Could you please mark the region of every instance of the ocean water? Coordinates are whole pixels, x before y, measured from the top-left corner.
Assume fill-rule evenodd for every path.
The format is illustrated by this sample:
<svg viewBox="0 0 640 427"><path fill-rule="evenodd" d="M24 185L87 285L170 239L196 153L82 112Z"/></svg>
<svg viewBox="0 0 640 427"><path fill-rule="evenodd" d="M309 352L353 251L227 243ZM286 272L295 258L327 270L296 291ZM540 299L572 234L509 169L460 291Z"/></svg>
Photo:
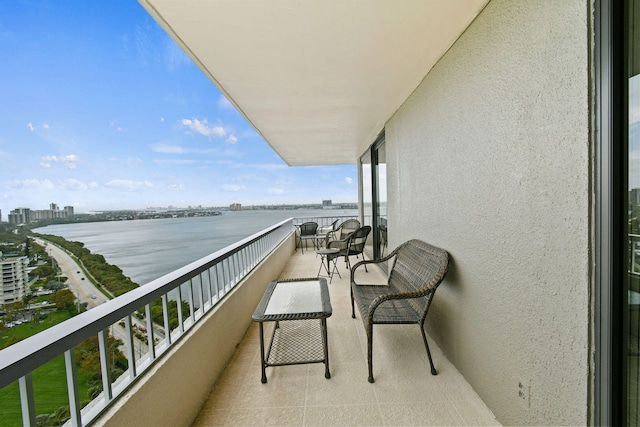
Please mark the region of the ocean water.
<svg viewBox="0 0 640 427"><path fill-rule="evenodd" d="M260 231L276 223L291 217L300 218L334 216L357 216L357 210L337 210L281 210L225 211L220 216L100 222L54 225L34 229L36 233L58 235L70 241L83 242L92 253L100 253L111 264L119 266L125 275L129 277L135 282L142 285Z"/></svg>

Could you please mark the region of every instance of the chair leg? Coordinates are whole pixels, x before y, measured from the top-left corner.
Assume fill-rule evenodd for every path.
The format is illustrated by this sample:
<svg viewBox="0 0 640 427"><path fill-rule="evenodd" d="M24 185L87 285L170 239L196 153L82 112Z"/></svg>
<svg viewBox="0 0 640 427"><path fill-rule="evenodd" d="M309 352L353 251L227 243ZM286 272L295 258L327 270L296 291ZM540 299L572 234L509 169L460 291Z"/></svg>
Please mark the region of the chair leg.
<svg viewBox="0 0 640 427"><path fill-rule="evenodd" d="M372 366L373 340L373 325L369 323L367 331L368 351L368 383L374 383L373 370Z"/></svg>
<svg viewBox="0 0 640 427"><path fill-rule="evenodd" d="M434 366L430 350L428 344L425 331L424 330L424 325L423 323L419 325L422 333L422 335L430 364L431 370L432 375L437 375L438 373Z"/></svg>
<svg viewBox="0 0 640 427"><path fill-rule="evenodd" d="M352 318L356 318L355 314L354 301L353 288L350 288L351 299L352 313Z"/></svg>

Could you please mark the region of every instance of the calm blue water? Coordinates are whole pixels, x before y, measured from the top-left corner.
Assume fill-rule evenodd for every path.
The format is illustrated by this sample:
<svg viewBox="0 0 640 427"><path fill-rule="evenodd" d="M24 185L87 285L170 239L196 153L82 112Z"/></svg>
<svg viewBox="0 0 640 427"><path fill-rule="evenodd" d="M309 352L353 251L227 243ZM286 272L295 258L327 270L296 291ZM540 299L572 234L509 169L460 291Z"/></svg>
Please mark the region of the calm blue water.
<svg viewBox="0 0 640 427"><path fill-rule="evenodd" d="M206 217L119 221L55 225L34 229L36 233L59 235L70 241L81 241L93 253L102 254L109 263L119 266L127 277L142 285L225 247L283 220L292 217L313 217L357 215L357 210L303 210L267 211L266 210L226 212L218 216Z"/></svg>

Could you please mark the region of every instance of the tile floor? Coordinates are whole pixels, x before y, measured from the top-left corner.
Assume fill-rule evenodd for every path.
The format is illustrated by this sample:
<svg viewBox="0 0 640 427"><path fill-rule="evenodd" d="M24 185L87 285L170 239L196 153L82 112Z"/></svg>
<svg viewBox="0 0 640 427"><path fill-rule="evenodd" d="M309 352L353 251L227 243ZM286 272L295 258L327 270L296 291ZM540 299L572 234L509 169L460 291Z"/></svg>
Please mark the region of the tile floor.
<svg viewBox="0 0 640 427"><path fill-rule="evenodd" d="M342 278L335 276L329 285L333 314L327 321L331 378L324 379L324 364L310 364L267 368L267 384L260 383L259 325L253 324L220 379L215 386L193 425L197 427L227 425L258 426L333 426L500 425L492 413L431 339L430 346L438 374L432 377L419 328L415 325L388 325L374 327L374 349L373 360L375 383L371 384L367 382L366 335L358 312L356 319L352 319L349 292L349 276L343 261L339 260L338 265ZM293 254L280 278L312 277L317 274L320 258L310 249L303 256L300 251ZM382 275L374 268L370 268L368 273L358 273L362 283L385 283Z"/></svg>

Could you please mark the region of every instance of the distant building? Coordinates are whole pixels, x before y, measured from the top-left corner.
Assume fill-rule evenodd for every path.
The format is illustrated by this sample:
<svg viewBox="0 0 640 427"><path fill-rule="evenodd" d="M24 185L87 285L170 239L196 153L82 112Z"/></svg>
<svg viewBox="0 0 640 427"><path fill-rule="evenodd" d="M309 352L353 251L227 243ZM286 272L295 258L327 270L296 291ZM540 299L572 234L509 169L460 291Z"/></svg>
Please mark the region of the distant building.
<svg viewBox="0 0 640 427"><path fill-rule="evenodd" d="M234 203L230 205L230 210L233 211L240 211L242 209L242 205L239 203Z"/></svg>
<svg viewBox="0 0 640 427"><path fill-rule="evenodd" d="M28 291L27 257L2 257L0 252L0 306L16 302L21 301Z"/></svg>
<svg viewBox="0 0 640 427"><path fill-rule="evenodd" d="M330 199L328 200L323 200L322 203L322 208L325 209L331 209L333 208L332 204L332 200Z"/></svg>
<svg viewBox="0 0 640 427"><path fill-rule="evenodd" d="M634 205L640 205L640 190L639 188L635 188L630 190L629 195L629 203L633 204Z"/></svg>
<svg viewBox="0 0 640 427"><path fill-rule="evenodd" d="M65 206L63 210L60 210L58 205L51 202L49 210L31 210L28 208L18 208L12 211L9 215L9 222L16 225L25 224L36 221L55 219L63 219L72 217L74 214L74 210L73 206Z"/></svg>
<svg viewBox="0 0 640 427"><path fill-rule="evenodd" d="M25 224L29 223L31 220L31 212L29 208L17 208L9 213L8 218L9 223L14 225Z"/></svg>

